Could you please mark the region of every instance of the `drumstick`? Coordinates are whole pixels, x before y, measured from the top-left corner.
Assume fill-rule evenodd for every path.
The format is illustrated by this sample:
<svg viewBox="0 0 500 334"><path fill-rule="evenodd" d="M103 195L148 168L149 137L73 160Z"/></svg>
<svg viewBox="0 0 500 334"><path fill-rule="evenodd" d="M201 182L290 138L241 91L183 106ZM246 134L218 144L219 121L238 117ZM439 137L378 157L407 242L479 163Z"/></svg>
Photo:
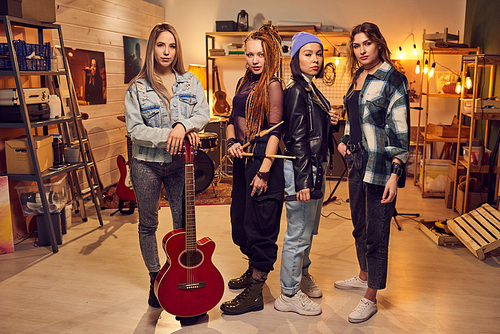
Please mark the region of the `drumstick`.
<svg viewBox="0 0 500 334"><path fill-rule="evenodd" d="M281 122L270 128L262 131L251 140L243 145L242 148L243 149L247 147L253 143L258 139L266 135L275 129L285 121L282 120Z"/></svg>
<svg viewBox="0 0 500 334"><path fill-rule="evenodd" d="M255 141L263 136L264 136L275 129L284 122L283 119L282 121L278 123L272 127L266 130L264 130L262 131L251 140L243 145L242 148L243 149L254 143ZM230 157L230 154L228 153L223 157L226 158Z"/></svg>
<svg viewBox="0 0 500 334"><path fill-rule="evenodd" d="M290 159L296 159L296 157L294 156L279 155L269 154L259 154L249 153L243 152L242 155L245 156L251 157L256 156L260 156L268 158L273 158Z"/></svg>

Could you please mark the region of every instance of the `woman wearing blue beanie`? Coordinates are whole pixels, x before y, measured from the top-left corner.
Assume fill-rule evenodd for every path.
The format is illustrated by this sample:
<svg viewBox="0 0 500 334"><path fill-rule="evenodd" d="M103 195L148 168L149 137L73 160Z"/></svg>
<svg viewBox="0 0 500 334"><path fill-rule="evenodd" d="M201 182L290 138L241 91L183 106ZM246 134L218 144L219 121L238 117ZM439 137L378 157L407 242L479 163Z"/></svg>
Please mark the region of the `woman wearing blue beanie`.
<svg viewBox="0 0 500 334"><path fill-rule="evenodd" d="M319 38L307 32L301 32L293 35L291 51L291 65L292 78L286 89L284 100L284 141L288 155L296 156L294 160L284 161L285 191L286 196L296 196L296 201L286 201L287 230L284 238L280 271L281 295L275 300L275 308L279 311L289 311L304 315L319 315L322 311L320 306L308 297L322 297L322 292L316 285L308 271L311 262L309 256L313 234L317 234L324 193L324 179L330 150L333 154L333 131L338 131L338 126L331 126L337 124L339 117L337 113L330 110L330 104L314 84L312 78L322 78L324 69L323 46Z"/></svg>
<svg viewBox="0 0 500 334"><path fill-rule="evenodd" d="M365 22L352 28L347 48L346 71L350 74L352 81L344 100L347 111L347 120L344 134L338 146L339 152L344 156L348 166L349 176L349 192L351 215L354 228L353 232L360 272L352 278L335 282L335 287L339 289L362 289L366 291L355 310L350 313L348 320L353 323L359 323L367 320L377 312L377 291L386 287L388 259L388 247L391 221L395 207L397 188L404 187L405 176L404 167L408 157L409 143L409 106L408 83L406 77L396 69L391 60L387 44L378 27L372 23Z"/></svg>

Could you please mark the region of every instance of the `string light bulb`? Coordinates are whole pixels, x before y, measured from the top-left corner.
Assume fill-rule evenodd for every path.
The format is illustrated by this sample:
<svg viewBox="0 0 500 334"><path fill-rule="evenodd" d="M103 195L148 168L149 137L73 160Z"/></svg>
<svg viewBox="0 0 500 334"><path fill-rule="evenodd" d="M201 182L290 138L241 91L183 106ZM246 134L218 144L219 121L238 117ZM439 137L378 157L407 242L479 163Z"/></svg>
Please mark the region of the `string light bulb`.
<svg viewBox="0 0 500 334"><path fill-rule="evenodd" d="M417 56L418 54L416 46L416 44L413 44L413 52L414 56Z"/></svg>
<svg viewBox="0 0 500 334"><path fill-rule="evenodd" d="M461 78L459 76L458 78L455 89L456 94L460 94L462 90L461 82Z"/></svg>
<svg viewBox="0 0 500 334"><path fill-rule="evenodd" d="M427 74L429 69L428 68L428 60L425 60L424 65L423 71L425 75L426 74Z"/></svg>
<svg viewBox="0 0 500 334"><path fill-rule="evenodd" d="M415 73L418 74L420 73L420 62L418 59L415 69Z"/></svg>
<svg viewBox="0 0 500 334"><path fill-rule="evenodd" d="M404 53L401 46L399 46L399 56L402 60L404 57Z"/></svg>
<svg viewBox="0 0 500 334"><path fill-rule="evenodd" d="M433 77L435 70L436 63L434 61L429 72L429 77Z"/></svg>
<svg viewBox="0 0 500 334"><path fill-rule="evenodd" d="M472 81L470 75L470 71L468 67L466 74L465 88L466 87L468 89L472 88Z"/></svg>
<svg viewBox="0 0 500 334"><path fill-rule="evenodd" d="M339 64L339 58L336 58L335 61L335 66L338 66Z"/></svg>

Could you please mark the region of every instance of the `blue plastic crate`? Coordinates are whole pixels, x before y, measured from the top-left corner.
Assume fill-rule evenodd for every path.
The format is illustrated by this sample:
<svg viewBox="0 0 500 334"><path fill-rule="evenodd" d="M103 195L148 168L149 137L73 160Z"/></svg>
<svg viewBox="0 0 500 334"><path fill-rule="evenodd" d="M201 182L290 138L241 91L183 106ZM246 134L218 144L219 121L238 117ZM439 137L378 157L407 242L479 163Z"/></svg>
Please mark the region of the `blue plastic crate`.
<svg viewBox="0 0 500 334"><path fill-rule="evenodd" d="M33 44L20 40L13 41L13 43L19 66L19 70L26 71L51 71L51 64L50 59L51 51L50 42L42 44ZM0 69L7 70L12 69L12 66L9 55L9 48L7 43L0 43Z"/></svg>

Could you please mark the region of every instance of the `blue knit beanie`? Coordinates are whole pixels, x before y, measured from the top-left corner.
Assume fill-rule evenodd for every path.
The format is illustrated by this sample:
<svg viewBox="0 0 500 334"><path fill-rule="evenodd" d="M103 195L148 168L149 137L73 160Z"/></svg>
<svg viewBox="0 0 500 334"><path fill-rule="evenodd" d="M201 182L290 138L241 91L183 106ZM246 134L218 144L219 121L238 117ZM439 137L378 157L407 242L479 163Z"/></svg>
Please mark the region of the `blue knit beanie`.
<svg viewBox="0 0 500 334"><path fill-rule="evenodd" d="M306 32L299 32L294 35L292 39L291 53L291 57L293 60L294 55L305 45L309 43L316 43L320 44L322 51L323 49L323 45L320 39L316 36L310 33Z"/></svg>

